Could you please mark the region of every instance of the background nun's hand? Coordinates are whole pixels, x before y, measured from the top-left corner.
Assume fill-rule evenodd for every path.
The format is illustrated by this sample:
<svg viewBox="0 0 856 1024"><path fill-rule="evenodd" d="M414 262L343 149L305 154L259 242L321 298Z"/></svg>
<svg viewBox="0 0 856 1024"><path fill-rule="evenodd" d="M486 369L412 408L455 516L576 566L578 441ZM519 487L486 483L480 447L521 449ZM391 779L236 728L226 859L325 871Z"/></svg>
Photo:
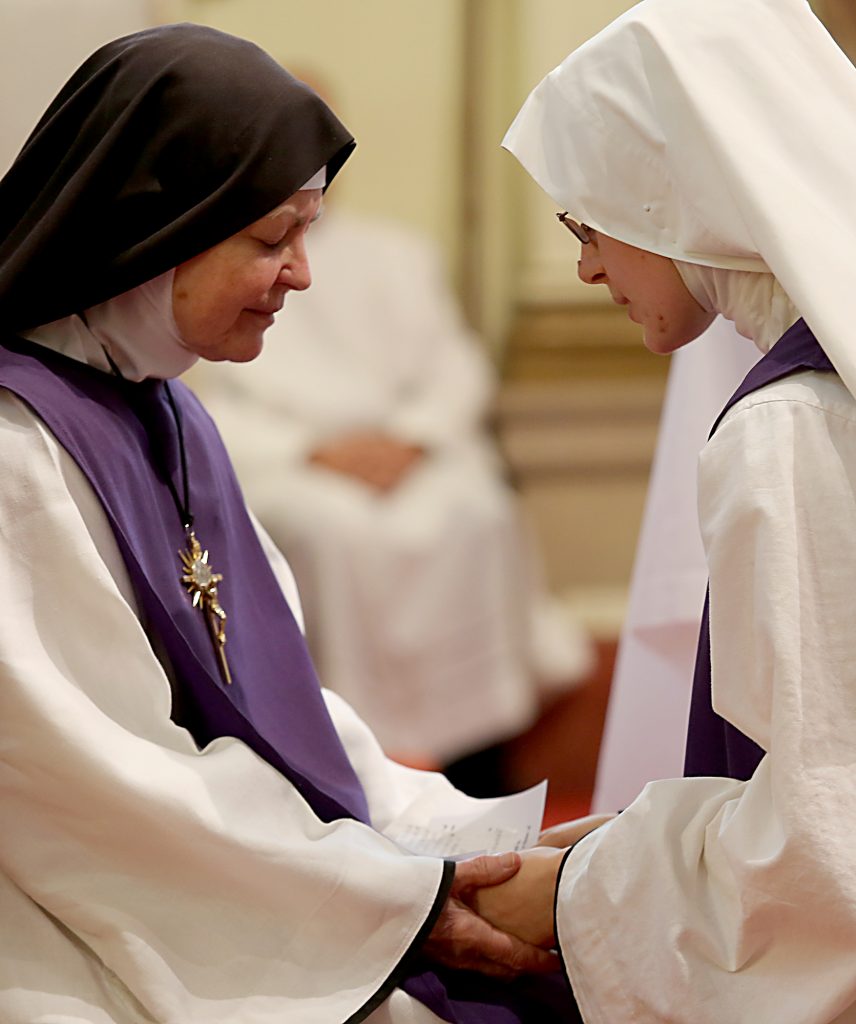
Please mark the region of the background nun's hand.
<svg viewBox="0 0 856 1024"><path fill-rule="evenodd" d="M445 905L424 947L425 955L448 966L477 971L496 977L513 978L526 973L552 973L559 968L557 957L494 926L483 919L472 909L472 903L480 894L509 881L519 870L522 861L519 854L510 853L499 856L484 856L457 863L455 878Z"/></svg>
<svg viewBox="0 0 856 1024"><path fill-rule="evenodd" d="M309 461L326 469L352 477L381 492L387 492L396 487L425 454L421 447L378 432L361 432L347 435L321 445L310 453Z"/></svg>

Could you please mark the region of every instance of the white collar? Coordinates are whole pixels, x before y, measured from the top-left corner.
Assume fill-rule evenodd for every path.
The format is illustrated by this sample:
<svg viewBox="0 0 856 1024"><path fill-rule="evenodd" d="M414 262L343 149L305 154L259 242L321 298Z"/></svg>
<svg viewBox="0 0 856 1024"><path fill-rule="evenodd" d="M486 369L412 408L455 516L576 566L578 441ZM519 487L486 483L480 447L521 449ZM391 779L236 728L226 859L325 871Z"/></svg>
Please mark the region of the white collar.
<svg viewBox="0 0 856 1024"><path fill-rule="evenodd" d="M187 348L180 337L173 313L172 300L173 269L137 287L84 311L82 316L75 314L25 332L22 336L36 343L107 372L112 370L107 352L126 380L139 381L148 378L167 379L179 376L197 362L198 356Z"/></svg>
<svg viewBox="0 0 856 1024"><path fill-rule="evenodd" d="M675 260L675 265L685 285L699 304L708 312L715 312L733 322L738 333L753 341L762 353L766 353L801 316L773 274L706 267Z"/></svg>

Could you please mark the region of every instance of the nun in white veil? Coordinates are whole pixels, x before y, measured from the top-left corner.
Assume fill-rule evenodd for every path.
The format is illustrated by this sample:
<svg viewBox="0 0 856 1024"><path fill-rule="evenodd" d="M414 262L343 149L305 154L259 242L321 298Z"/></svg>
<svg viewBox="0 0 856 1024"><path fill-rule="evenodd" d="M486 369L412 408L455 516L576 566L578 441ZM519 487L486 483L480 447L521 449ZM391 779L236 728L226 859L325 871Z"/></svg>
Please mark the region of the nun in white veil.
<svg viewBox="0 0 856 1024"><path fill-rule="evenodd" d="M594 812L613 811L628 805L646 782L681 774L699 620L707 579L707 568L696 515L697 459L717 414L761 353L726 321L721 317L694 343L673 354L632 578L628 612L623 626L598 765L593 802ZM856 57L856 9L850 0L816 0L813 6L851 61Z"/></svg>
<svg viewBox="0 0 856 1024"><path fill-rule="evenodd" d="M532 92L504 143L570 219L581 245L580 276L588 283L603 283L645 328L645 343L655 351L671 351L693 340L719 312L764 354L719 421L699 463L699 516L710 578L709 641L700 645L694 697L706 693L708 722L719 729L724 769L650 783L623 813L596 829L583 820L548 838L570 849L537 851L517 878L479 903L481 911L538 941L559 945L584 1021L695 1024L854 1024L856 1020L856 630L853 626L856 561L856 346L851 300L856 282L856 71L802 0L644 0L570 56ZM757 754L752 771L730 773L730 743L735 737Z"/></svg>

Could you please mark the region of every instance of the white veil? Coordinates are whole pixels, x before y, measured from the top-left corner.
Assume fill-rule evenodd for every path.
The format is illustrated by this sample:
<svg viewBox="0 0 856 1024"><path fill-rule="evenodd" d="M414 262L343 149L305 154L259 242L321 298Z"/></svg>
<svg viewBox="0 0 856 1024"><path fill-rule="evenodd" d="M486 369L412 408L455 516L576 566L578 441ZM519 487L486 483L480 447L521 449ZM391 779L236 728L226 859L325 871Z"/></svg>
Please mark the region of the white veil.
<svg viewBox="0 0 856 1024"><path fill-rule="evenodd" d="M533 90L502 143L551 197L576 218L624 242L681 261L722 268L772 272L806 320L851 392L856 393L856 345L852 341L851 299L856 280L856 70L803 0L644 0L573 53Z"/></svg>

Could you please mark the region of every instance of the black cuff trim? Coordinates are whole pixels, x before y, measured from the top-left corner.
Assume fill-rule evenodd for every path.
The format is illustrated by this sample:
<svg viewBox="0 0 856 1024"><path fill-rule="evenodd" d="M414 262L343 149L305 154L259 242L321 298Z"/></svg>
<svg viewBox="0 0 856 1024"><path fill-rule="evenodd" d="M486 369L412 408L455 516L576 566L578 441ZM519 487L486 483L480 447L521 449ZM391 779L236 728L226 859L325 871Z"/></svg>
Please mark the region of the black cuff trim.
<svg viewBox="0 0 856 1024"><path fill-rule="evenodd" d="M407 976L412 962L419 954L422 946L432 930L447 900L455 875L455 861L445 861L438 891L430 911L410 946L392 972L366 1004L346 1020L343 1024L359 1024L363 1021L386 1000L402 978Z"/></svg>
<svg viewBox="0 0 856 1024"><path fill-rule="evenodd" d="M568 848L563 857L558 870L553 906L553 928L556 944L556 950L558 954L563 974L571 993L573 990L564 955L558 936L558 902L559 888L563 870L576 844L574 845Z"/></svg>

